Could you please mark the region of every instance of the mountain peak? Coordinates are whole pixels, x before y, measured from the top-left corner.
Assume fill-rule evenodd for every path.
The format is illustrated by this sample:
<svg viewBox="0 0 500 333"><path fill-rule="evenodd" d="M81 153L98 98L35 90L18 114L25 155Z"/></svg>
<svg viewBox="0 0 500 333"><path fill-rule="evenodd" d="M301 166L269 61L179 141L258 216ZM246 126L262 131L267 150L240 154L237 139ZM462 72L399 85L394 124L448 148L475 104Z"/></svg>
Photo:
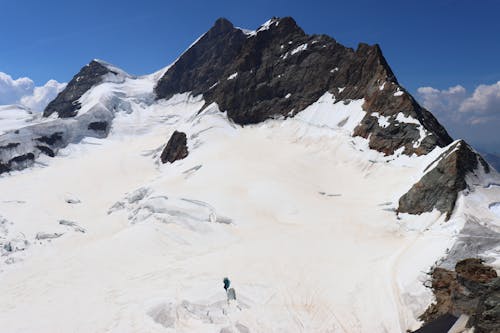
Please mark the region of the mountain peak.
<svg viewBox="0 0 500 333"><path fill-rule="evenodd" d="M403 146L405 155L426 154L437 146L445 146L451 142L451 138L433 116L421 108L409 94L399 85L378 44L372 45L361 43L355 51L336 42L333 38L323 35L307 35L291 17L273 17L255 31L249 32L236 28L227 20L219 19L211 29L187 51L178 60L159 81L155 89L157 98L169 98L176 93L190 92L194 95L202 94L207 106L214 102L227 113L229 118L240 125L252 124L276 117L292 117L316 101L327 92L331 93L337 102L365 99L364 110L368 113L353 135L369 138L370 147L389 155ZM373 114L391 118L394 125L389 128L379 125L379 121ZM411 119L412 123L395 121L398 113L402 113L402 118ZM421 132L418 126L423 126L428 132ZM426 138L420 138L421 133L426 133Z"/></svg>
<svg viewBox="0 0 500 333"><path fill-rule="evenodd" d="M234 25L227 19L222 17L217 19L212 27L209 31L210 32L212 32L223 33L232 31L234 29Z"/></svg>
<svg viewBox="0 0 500 333"><path fill-rule="evenodd" d="M357 48L356 53L363 56L370 57L379 64L384 71L385 71L384 75L391 81L398 84L397 79L389 65L384 56L381 48L379 44L370 45L366 43L359 43Z"/></svg>
<svg viewBox="0 0 500 333"><path fill-rule="evenodd" d="M43 117L47 117L56 112L61 118L74 117L80 108L78 100L81 96L91 88L102 81L103 76L111 72L111 70L99 60L94 59L90 61L90 63L81 68L79 72L73 77L64 90L59 93L55 99L48 104L43 113Z"/></svg>

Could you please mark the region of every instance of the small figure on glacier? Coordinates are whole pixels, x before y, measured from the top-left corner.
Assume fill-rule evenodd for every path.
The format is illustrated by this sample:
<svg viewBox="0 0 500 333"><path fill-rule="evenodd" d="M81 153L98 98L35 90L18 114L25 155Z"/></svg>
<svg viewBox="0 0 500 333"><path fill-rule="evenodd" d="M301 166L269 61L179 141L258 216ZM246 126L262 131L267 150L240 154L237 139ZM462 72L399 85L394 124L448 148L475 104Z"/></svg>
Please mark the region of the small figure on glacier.
<svg viewBox="0 0 500 333"><path fill-rule="evenodd" d="M230 282L229 278L225 277L223 280L224 288L226 292L227 296L228 302L232 300L236 300L236 294L234 288L230 288L231 280Z"/></svg>
<svg viewBox="0 0 500 333"><path fill-rule="evenodd" d="M223 280L224 288L227 293L228 288L230 287L230 283L231 283L228 277L225 277Z"/></svg>

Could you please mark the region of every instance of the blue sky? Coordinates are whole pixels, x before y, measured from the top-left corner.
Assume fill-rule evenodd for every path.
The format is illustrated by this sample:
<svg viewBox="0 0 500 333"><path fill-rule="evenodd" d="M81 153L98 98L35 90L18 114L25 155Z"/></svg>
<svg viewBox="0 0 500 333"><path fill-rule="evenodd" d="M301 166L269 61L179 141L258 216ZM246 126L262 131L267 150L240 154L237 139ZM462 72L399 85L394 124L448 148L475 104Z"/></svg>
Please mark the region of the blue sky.
<svg viewBox="0 0 500 333"><path fill-rule="evenodd" d="M388 61L402 84L438 113L446 114L456 101L436 102L436 98L457 98L447 93L449 88L459 85L466 91L460 98L471 98L479 85L491 86L500 80L500 19L500 1L493 0L469 1L452 0L418 1L303 1L284 0L264 1L150 1L124 1L106 0L68 1L0 0L0 71L8 74L14 79L25 76L31 78L36 85L43 85L49 78L65 83L85 64L94 58L104 59L133 74L144 74L152 72L172 62L191 42L208 29L218 17L226 17L237 26L254 29L272 16L292 16L307 33L326 33L348 47L356 47L358 42L379 43ZM456 135L468 130L457 125L449 131ZM436 90L418 91L419 87L431 87ZM437 115L440 120L447 122L446 116ZM487 143L488 137L479 140Z"/></svg>

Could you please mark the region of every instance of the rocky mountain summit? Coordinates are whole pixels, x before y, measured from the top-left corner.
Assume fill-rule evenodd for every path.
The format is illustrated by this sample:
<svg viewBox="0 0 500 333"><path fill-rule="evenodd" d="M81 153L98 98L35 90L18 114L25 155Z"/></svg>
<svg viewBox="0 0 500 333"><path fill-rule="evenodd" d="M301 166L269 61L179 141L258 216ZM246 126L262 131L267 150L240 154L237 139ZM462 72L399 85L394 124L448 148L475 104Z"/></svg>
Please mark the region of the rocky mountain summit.
<svg viewBox="0 0 500 333"><path fill-rule="evenodd" d="M445 146L453 141L446 131L430 113L424 109L401 87L378 46L360 43L356 50L348 48L326 35L307 35L291 17L272 19L254 32L249 33L235 27L226 19L217 20L214 26L183 54L159 81L155 89L158 98L168 98L177 93L190 92L203 95L206 105L216 102L220 109L227 112L229 118L239 125L255 124L274 117L292 117L314 102L326 92L332 93L338 102L348 103L352 100L365 98L363 109L368 113L352 135L367 138L371 148L390 155L402 147L404 155L425 154L437 146ZM386 117L388 124L380 125L379 118ZM420 125L424 127L425 133L421 138ZM405 122L404 117L414 119L414 122Z"/></svg>

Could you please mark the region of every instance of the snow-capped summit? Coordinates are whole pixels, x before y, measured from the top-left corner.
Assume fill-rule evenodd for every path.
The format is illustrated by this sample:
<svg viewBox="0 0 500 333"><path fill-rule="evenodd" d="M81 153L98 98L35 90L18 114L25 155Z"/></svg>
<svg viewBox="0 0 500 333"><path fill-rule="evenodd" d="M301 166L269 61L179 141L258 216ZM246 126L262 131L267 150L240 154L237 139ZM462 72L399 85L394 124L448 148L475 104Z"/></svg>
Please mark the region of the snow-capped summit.
<svg viewBox="0 0 500 333"><path fill-rule="evenodd" d="M496 269L500 268L500 176L463 140L453 140L430 112L421 107L397 80L378 45L359 44L356 50L345 47L326 35L307 35L292 18L273 18L254 30L241 29L221 18L170 65L150 75L134 76L104 61L95 59L83 67L45 110L42 117L28 121L8 118L0 139L0 325L5 332L279 332L406 332L449 312L454 316L467 315L478 330L495 324L483 318L484 308L495 297ZM472 270L487 272L470 294L460 288L459 302L471 294L476 298L457 305L451 295L455 290L435 296L426 285L467 284ZM494 268L484 268L478 258L486 259ZM225 277L231 277L231 289L226 287Z"/></svg>

